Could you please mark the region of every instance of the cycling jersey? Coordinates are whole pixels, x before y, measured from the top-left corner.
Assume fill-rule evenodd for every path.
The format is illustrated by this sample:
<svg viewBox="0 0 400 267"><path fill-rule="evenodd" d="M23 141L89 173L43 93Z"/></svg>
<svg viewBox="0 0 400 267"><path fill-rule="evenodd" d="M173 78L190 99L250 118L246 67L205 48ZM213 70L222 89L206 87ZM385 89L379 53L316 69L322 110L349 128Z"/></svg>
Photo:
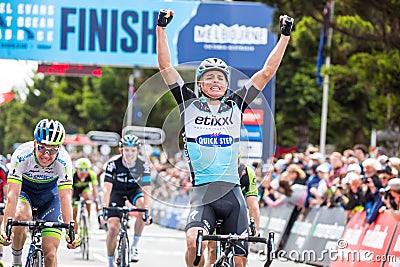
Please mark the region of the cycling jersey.
<svg viewBox="0 0 400 267"><path fill-rule="evenodd" d="M93 187L98 185L97 175L94 171L90 170L89 169L88 174L83 180L79 179L76 169L73 173L73 199L75 200L79 200L79 196L83 193L82 192L90 190L89 184L91 183Z"/></svg>
<svg viewBox="0 0 400 267"><path fill-rule="evenodd" d="M106 169L105 175L104 182L108 182L113 184L112 191L110 194L109 206L123 206L127 198L132 204L136 205L136 200L144 195L141 189L142 186L146 186L151 184L150 166L149 163L138 158L136 159L135 166L129 169L123 165L122 160L122 154L108 162ZM108 217L119 217L120 215L118 211L108 211Z"/></svg>
<svg viewBox="0 0 400 267"><path fill-rule="evenodd" d="M39 165L36 159L34 148L34 142L30 141L20 145L12 155L10 169L8 177L8 183L14 183L22 185L21 190L27 193L32 193L36 195L40 198L42 198L54 188L63 189L72 189L72 164L70 156L65 149L61 147L56 159L50 166L44 167Z"/></svg>
<svg viewBox="0 0 400 267"><path fill-rule="evenodd" d="M30 204L31 207L37 207L39 219L50 221L62 221L60 202L58 196L58 191L64 189L68 189L72 190L72 162L70 157L64 147L61 147L54 162L50 165L46 167L41 166L36 159L34 148L34 142L30 141L19 146L12 155L10 169L7 182L21 185L20 200ZM45 229L42 236L53 236L59 239L61 238L61 229Z"/></svg>
<svg viewBox="0 0 400 267"><path fill-rule="evenodd" d="M113 184L112 193L117 192L126 192L130 190L136 189L138 185L142 186L151 185L150 167L149 163L138 158L137 159L134 166L129 169L123 165L122 160L122 155L120 155L114 160L108 162L106 169L105 177L104 181L109 182Z"/></svg>
<svg viewBox="0 0 400 267"><path fill-rule="evenodd" d="M206 101L205 97L197 98L193 92L187 88L182 79L179 79L177 83L170 86L173 95L180 108L181 117L181 121L183 125L183 138L185 145L185 152L191 171L192 181L195 186L217 181L238 184L240 183L237 169L237 161L239 150L239 144L242 114L248 106L256 97L260 91L255 88L252 82L247 83L244 87L232 93L229 97L223 98L217 112L213 112Z"/></svg>
<svg viewBox="0 0 400 267"><path fill-rule="evenodd" d="M240 164L238 170L238 171L240 178L240 183L242 191L244 197L255 196L257 197L258 195L257 182L255 172L251 167L247 166L244 164Z"/></svg>

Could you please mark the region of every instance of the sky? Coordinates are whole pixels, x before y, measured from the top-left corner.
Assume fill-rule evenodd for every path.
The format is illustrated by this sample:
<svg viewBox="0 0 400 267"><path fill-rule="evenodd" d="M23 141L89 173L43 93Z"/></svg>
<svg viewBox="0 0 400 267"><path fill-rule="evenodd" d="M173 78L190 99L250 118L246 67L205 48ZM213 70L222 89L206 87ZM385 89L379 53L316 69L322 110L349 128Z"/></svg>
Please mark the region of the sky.
<svg viewBox="0 0 400 267"><path fill-rule="evenodd" d="M37 62L33 61L17 60L12 60L0 59L0 93L8 92L14 89L18 91L25 91L27 85L33 85L32 79L34 75L34 72L37 68Z"/></svg>

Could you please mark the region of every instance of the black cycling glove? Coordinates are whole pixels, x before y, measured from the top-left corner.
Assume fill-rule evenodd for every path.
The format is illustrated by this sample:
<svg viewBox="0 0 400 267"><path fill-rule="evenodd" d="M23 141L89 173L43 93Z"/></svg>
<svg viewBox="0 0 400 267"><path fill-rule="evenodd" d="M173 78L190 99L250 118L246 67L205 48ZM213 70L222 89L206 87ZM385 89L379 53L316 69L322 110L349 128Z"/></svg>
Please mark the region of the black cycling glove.
<svg viewBox="0 0 400 267"><path fill-rule="evenodd" d="M285 25L283 25L283 21L281 19L280 22L280 29L282 34L286 36L290 36L293 25L294 19L290 17L286 17L285 21Z"/></svg>
<svg viewBox="0 0 400 267"><path fill-rule="evenodd" d="M167 18L164 16L168 14L168 11L164 9L162 9L159 11L157 25L161 27L166 27L171 21L173 17L172 13L169 14L171 15Z"/></svg>

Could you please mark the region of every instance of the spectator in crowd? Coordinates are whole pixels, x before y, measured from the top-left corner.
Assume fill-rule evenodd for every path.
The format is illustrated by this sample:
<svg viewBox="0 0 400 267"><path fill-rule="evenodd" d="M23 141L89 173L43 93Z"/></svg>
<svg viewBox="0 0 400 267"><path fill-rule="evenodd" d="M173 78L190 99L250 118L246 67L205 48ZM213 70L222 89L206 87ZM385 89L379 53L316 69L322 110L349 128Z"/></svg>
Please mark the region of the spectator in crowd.
<svg viewBox="0 0 400 267"><path fill-rule="evenodd" d="M392 170L390 167L386 167L384 172L379 173L379 179L382 183L382 187L379 191L380 195L380 197L377 196L374 202L371 212L367 218L366 219L367 223L370 224L375 221L382 207L385 207L385 203L382 200L382 196L388 196L388 191L390 190L389 181L393 178L397 176L397 170L395 169Z"/></svg>
<svg viewBox="0 0 400 267"><path fill-rule="evenodd" d="M325 164L321 164L316 168L317 176L319 179L318 186L311 187L309 191L309 195L307 200L309 203L304 205L307 206L311 206L311 207L324 205L325 199L325 194L328 188L327 181L329 178L329 169L327 165Z"/></svg>
<svg viewBox="0 0 400 267"><path fill-rule="evenodd" d="M379 180L378 176L378 172L381 168L378 160L374 158L367 158L369 159L365 159L362 163L362 165L364 172L364 177L367 178L371 178L371 179L374 184L378 189L382 187L381 181Z"/></svg>
<svg viewBox="0 0 400 267"><path fill-rule="evenodd" d="M284 176L279 180L279 186L277 190L275 195L277 195L276 200L272 200L268 195L263 197L268 206L273 207L278 207L286 203L290 203L298 207L303 208L307 194L307 188L305 185L297 184L292 184L289 177L287 171Z"/></svg>
<svg viewBox="0 0 400 267"><path fill-rule="evenodd" d="M354 157L355 153L353 149L345 149L343 152L343 156L348 159L348 158L353 157Z"/></svg>
<svg viewBox="0 0 400 267"><path fill-rule="evenodd" d="M389 192L386 196L385 193L382 197L382 201L385 205L390 211L395 220L399 222L400 220L400 211L399 213L400 205L400 178L394 178L390 180L388 184L390 188Z"/></svg>
<svg viewBox="0 0 400 267"><path fill-rule="evenodd" d="M312 154L308 157L312 160L312 164L310 165L318 164L318 165L323 163L324 161L323 155L319 152L316 152Z"/></svg>
<svg viewBox="0 0 400 267"><path fill-rule="evenodd" d="M344 166L344 164L342 158L342 154L339 152L333 152L330 156L330 163L332 167L332 174L329 178L328 183L328 187L333 186L331 185L336 184L340 183L340 181L346 174L346 169Z"/></svg>
<svg viewBox="0 0 400 267"><path fill-rule="evenodd" d="M307 176L306 174L298 165L294 164L290 164L287 168L286 172L288 173L288 178L291 182L293 184L298 184L305 185L307 181Z"/></svg>
<svg viewBox="0 0 400 267"><path fill-rule="evenodd" d="M364 193L362 188L363 184L361 176L355 172L349 172L345 177L341 186L342 188L339 187L335 192L335 202L345 209L346 213L346 222L348 222L356 211L363 209L362 202L363 197Z"/></svg>
<svg viewBox="0 0 400 267"><path fill-rule="evenodd" d="M368 151L367 147L363 144L356 144L353 148L355 157L357 158L360 164L362 164L363 161L368 158ZM364 171L362 165L361 166L361 174L364 174Z"/></svg>

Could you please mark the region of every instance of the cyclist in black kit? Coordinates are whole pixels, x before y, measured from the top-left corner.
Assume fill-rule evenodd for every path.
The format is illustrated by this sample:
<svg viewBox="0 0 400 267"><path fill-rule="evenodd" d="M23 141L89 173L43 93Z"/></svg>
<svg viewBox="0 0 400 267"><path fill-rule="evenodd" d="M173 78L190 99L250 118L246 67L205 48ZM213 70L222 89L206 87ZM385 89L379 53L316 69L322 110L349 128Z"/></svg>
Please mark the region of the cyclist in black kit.
<svg viewBox="0 0 400 267"><path fill-rule="evenodd" d="M248 226L245 201L240 189L240 181L237 169L237 161L239 153L239 147L240 131L243 112L265 86L273 77L280 64L290 39L290 35L293 23L293 19L285 15L280 17L282 35L274 48L266 60L263 67L252 76L243 87L235 91L231 95L227 96L231 70L225 62L218 58L210 58L203 60L196 70L196 85L201 93L199 98L186 85L179 73L171 64L171 57L168 44L166 27L171 21L174 14L173 10L160 10L158 18L156 32L157 40L156 44L159 69L164 80L178 104L180 111L184 144L194 186L192 191L190 204L191 208L188 217L186 228L186 242L187 248L185 258L187 266L192 266L196 255L196 241L198 230L202 229L208 234L214 231L216 219L223 219L225 223L221 227L221 234L233 234L246 235ZM240 242L235 247L235 264L239 267L246 266L247 245ZM199 265L204 266L204 257L202 257ZM207 247L204 241L203 248Z"/></svg>
<svg viewBox="0 0 400 267"><path fill-rule="evenodd" d="M130 134L122 136L120 143L120 155L108 162L105 173L102 204L104 206L124 206L127 198L133 205L139 208L150 208L150 197L149 193L151 189L151 184L150 167L149 163L139 158L139 150L141 143L137 136ZM117 237L120 225L120 214L116 211L108 211L108 229L106 243L107 243L108 265L110 267L114 266L114 254L117 243ZM131 248L131 262L137 262L139 258L137 247L140 238L145 225L150 223L151 217L145 222L141 219L137 217L134 228L135 232Z"/></svg>

